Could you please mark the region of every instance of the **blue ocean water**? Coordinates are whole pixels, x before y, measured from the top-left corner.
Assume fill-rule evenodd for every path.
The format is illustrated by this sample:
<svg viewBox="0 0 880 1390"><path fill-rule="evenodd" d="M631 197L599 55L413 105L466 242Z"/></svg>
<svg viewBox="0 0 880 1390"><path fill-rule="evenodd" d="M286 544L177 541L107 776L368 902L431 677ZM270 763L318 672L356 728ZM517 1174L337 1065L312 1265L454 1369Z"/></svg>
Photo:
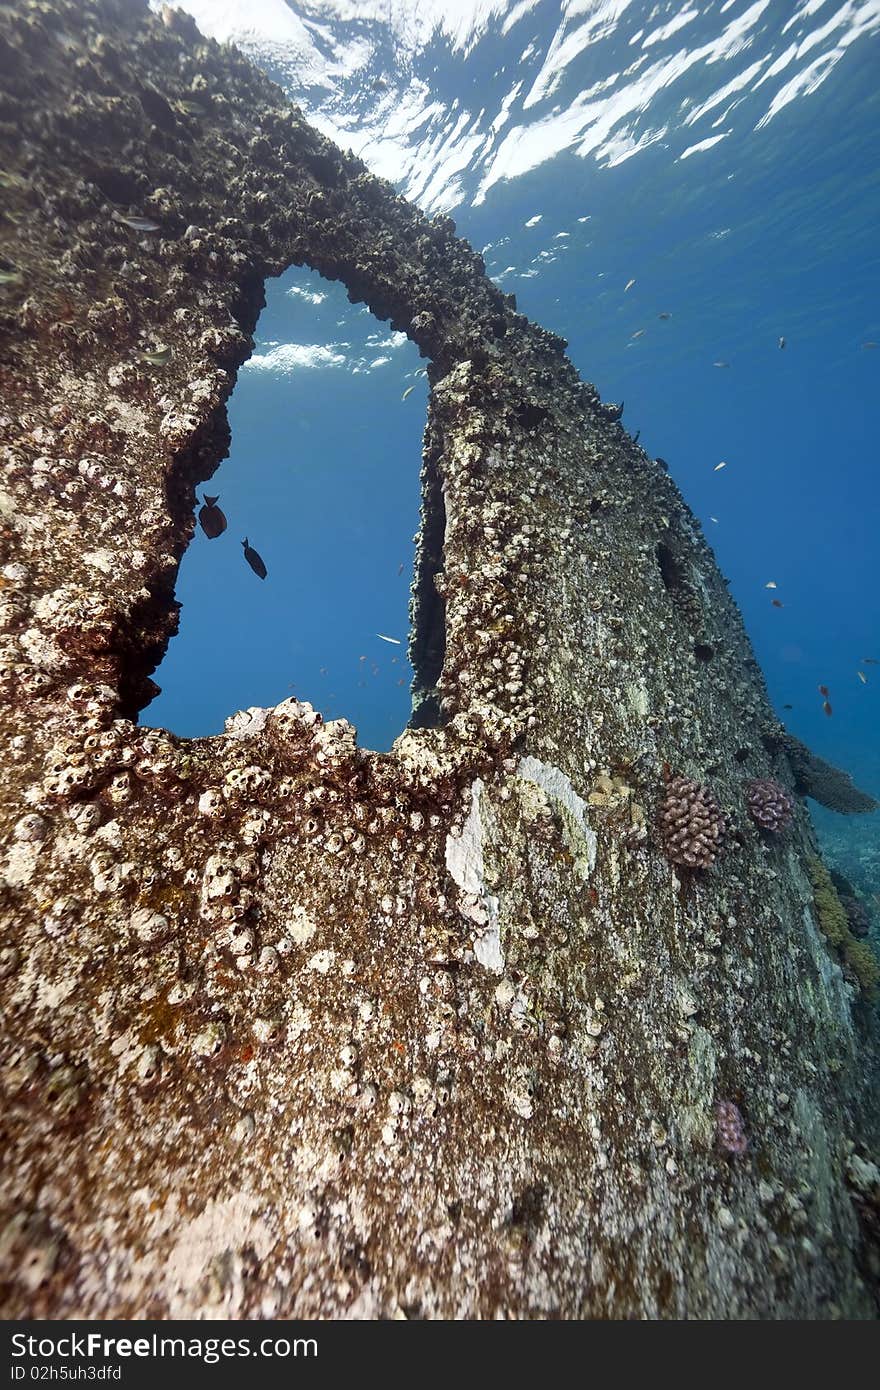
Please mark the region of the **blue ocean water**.
<svg viewBox="0 0 880 1390"><path fill-rule="evenodd" d="M314 122L430 212L447 211L524 313L566 337L575 366L609 400L626 399L624 422L650 452L663 457L708 536L743 614L777 710L793 732L880 797L880 664L880 593L878 580L880 384L880 178L876 156L880 131L880 0L647 4L637 0L456 0L326 0L310 4L265 0L192 0L186 5L206 33L235 40L274 76ZM292 271L269 286L254 359L242 372L230 405L233 451L206 491L219 494L231 526L217 542L197 533L180 570L181 629L156 677L164 691L142 718L184 734L218 733L233 710L295 695L355 723L364 746L387 749L408 717L407 613L426 388L415 349L310 271ZM832 859L866 895L880 893L880 815L842 818L819 811L816 822ZM240 542L246 536L265 558L270 576L261 582L244 564ZM817 686L829 687L830 717Z"/></svg>

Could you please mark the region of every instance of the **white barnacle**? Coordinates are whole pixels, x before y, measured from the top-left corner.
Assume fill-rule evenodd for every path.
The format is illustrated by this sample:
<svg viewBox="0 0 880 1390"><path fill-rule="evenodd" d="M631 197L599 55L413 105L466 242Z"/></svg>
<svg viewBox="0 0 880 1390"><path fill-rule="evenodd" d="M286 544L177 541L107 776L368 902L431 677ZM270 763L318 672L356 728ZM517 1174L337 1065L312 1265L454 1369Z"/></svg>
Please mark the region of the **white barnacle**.
<svg viewBox="0 0 880 1390"><path fill-rule="evenodd" d="M202 815L214 819L222 819L225 815L225 804L222 792L219 787L209 787L201 795L198 802L198 812Z"/></svg>
<svg viewBox="0 0 880 1390"><path fill-rule="evenodd" d="M191 1043L192 1050L199 1056L208 1058L216 1055L224 1045L226 1040L226 1031L222 1023L218 1021L210 1021L193 1036Z"/></svg>
<svg viewBox="0 0 880 1390"><path fill-rule="evenodd" d="M129 921L130 929L139 941L145 944L151 944L161 940L167 935L170 927L169 919L159 912L147 907L141 907L136 909L131 913Z"/></svg>

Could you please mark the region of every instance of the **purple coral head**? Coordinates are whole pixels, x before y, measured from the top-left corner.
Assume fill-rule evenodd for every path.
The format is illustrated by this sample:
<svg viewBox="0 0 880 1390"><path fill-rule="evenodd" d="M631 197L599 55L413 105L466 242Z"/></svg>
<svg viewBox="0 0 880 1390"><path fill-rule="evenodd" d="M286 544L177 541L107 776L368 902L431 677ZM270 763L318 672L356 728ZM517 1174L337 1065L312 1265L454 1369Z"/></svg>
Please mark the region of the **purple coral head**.
<svg viewBox="0 0 880 1390"><path fill-rule="evenodd" d="M769 832L781 832L788 826L792 819L794 811L794 802L784 788L771 777L751 780L747 785L746 792L750 815L760 828Z"/></svg>
<svg viewBox="0 0 880 1390"><path fill-rule="evenodd" d="M659 831L664 851L671 862L688 869L706 869L714 864L723 844L726 828L726 819L710 789L682 776L674 776L667 781L666 793L659 810Z"/></svg>
<svg viewBox="0 0 880 1390"><path fill-rule="evenodd" d="M736 1157L742 1156L748 1148L748 1144L743 1117L739 1108L732 1100L719 1100L715 1106L717 1142L719 1149L725 1154Z"/></svg>

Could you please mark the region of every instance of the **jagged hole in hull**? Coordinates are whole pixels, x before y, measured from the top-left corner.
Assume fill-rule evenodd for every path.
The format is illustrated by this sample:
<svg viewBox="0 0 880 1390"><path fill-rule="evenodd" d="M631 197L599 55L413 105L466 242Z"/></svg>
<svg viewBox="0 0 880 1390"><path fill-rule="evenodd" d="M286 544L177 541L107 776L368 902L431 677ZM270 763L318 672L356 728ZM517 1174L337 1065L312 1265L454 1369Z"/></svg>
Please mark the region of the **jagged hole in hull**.
<svg viewBox="0 0 880 1390"><path fill-rule="evenodd" d="M222 733L225 719L239 708L273 705L293 695L311 702L327 719L344 716L357 726L362 746L386 750L411 718L411 670L408 659L408 605L419 511L419 469L428 387L416 346L348 300L344 286L295 267L266 285L266 304L256 328L254 354L242 369L228 407L232 438L230 455L198 492L197 512L205 495L216 496L229 524L223 535L210 540L198 526L181 564L176 594L181 606L179 629L154 677L162 692L141 714L141 722L190 737ZM269 573L263 581L246 564L241 542L245 537L262 558Z"/></svg>

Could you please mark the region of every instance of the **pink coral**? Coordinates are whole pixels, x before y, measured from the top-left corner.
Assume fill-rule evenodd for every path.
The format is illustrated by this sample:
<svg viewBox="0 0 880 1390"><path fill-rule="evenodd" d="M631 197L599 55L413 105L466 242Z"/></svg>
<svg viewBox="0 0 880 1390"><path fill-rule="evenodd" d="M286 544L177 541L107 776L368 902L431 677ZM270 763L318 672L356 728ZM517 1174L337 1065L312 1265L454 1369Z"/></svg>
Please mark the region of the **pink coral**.
<svg viewBox="0 0 880 1390"><path fill-rule="evenodd" d="M743 1117L739 1108L732 1100L719 1100L716 1104L716 1125L718 1146L721 1151L731 1156L741 1157L749 1147Z"/></svg>
<svg viewBox="0 0 880 1390"><path fill-rule="evenodd" d="M747 799L750 813L755 822L765 831L779 832L785 829L791 821L794 813L794 802L783 787L774 778L753 779L747 786Z"/></svg>

